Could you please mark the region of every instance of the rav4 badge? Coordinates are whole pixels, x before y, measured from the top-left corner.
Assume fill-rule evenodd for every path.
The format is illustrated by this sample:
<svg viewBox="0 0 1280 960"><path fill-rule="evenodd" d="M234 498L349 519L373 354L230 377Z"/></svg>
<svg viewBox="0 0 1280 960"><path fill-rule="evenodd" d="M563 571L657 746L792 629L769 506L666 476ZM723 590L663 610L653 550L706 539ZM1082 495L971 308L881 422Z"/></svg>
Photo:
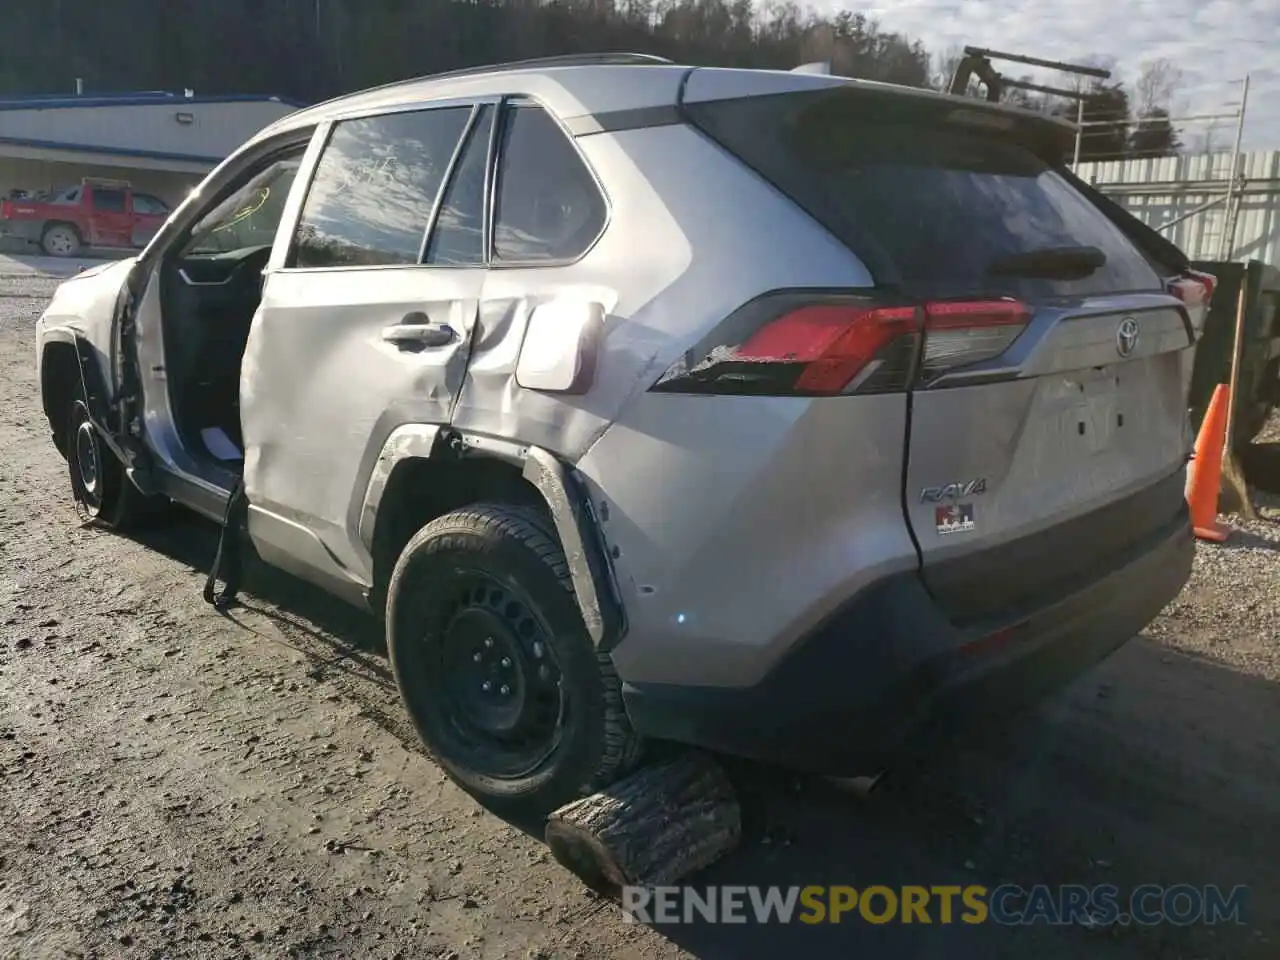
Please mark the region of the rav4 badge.
<svg viewBox="0 0 1280 960"><path fill-rule="evenodd" d="M953 501L968 497L981 495L986 492L987 479L983 477L964 482L953 482L942 486L922 488L920 495L920 503L939 503L945 501Z"/></svg>

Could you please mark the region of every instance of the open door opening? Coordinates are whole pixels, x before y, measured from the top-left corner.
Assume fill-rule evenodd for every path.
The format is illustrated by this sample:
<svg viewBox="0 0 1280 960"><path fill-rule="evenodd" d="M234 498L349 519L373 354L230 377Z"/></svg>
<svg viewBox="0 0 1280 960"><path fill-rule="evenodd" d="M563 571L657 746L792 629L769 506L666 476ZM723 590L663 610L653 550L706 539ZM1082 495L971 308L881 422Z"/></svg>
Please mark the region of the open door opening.
<svg viewBox="0 0 1280 960"><path fill-rule="evenodd" d="M283 214L285 203L297 173L306 144L299 144L267 160L194 224L187 240L164 257L159 268L166 377L176 430L188 455L219 475L239 476L243 468L243 442L240 414L240 372L251 325L261 300L264 273Z"/></svg>

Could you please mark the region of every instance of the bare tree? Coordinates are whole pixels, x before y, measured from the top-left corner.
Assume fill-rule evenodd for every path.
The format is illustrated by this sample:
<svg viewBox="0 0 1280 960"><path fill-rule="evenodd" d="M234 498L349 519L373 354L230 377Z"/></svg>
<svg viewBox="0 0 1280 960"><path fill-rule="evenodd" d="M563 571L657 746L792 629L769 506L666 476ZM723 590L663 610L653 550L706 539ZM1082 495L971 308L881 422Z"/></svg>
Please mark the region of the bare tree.
<svg viewBox="0 0 1280 960"><path fill-rule="evenodd" d="M1182 70L1166 58L1144 61L1134 87L1135 124L1130 135L1130 151L1133 156L1165 156L1178 153L1182 146L1180 133L1171 122L1172 104L1183 80Z"/></svg>
<svg viewBox="0 0 1280 960"><path fill-rule="evenodd" d="M1137 81L1134 86L1134 105L1138 116L1148 116L1159 110L1172 111L1173 102L1181 88L1184 78L1183 70L1164 57L1143 62Z"/></svg>
<svg viewBox="0 0 1280 960"><path fill-rule="evenodd" d="M944 92L948 90L957 69L964 56L964 48L960 45L953 45L945 51L934 56L931 83L933 88Z"/></svg>

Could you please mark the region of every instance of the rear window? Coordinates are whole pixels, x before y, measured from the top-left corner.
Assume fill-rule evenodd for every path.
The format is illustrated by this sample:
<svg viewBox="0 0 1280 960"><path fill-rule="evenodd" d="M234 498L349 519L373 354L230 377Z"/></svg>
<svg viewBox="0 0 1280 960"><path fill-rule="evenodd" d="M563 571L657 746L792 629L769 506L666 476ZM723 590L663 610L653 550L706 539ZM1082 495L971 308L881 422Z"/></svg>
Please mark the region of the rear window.
<svg viewBox="0 0 1280 960"><path fill-rule="evenodd" d="M1161 289L1158 273L1123 232L1037 154L999 130L979 129L946 120L951 115L983 116L943 102L904 103L907 97L871 97L861 92L826 90L689 104L689 114L700 128L781 190L857 253L880 282L927 296L1006 294L1028 299ZM1008 277L1010 258L1036 251L1096 247L1106 261L1087 276L1030 276L1045 269L1024 266Z"/></svg>

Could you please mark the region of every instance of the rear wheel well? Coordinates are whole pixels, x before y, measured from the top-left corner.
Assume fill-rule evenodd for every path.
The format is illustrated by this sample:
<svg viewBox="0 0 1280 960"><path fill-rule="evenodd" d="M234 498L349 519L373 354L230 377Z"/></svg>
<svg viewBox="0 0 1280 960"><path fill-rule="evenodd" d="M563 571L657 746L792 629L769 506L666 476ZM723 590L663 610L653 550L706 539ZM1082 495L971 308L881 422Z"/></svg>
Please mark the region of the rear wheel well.
<svg viewBox="0 0 1280 960"><path fill-rule="evenodd" d="M414 457L403 460L393 468L379 505L371 549L373 562L373 587L370 597L371 606L380 617L383 613L387 586L401 552L416 532L436 518L473 503L503 503L534 508L551 520L550 510L541 492L523 476L519 467L506 461L479 457L460 459Z"/></svg>
<svg viewBox="0 0 1280 960"><path fill-rule="evenodd" d="M49 220L42 226L41 233L42 237L56 227L65 227L71 230L80 241L83 242L83 235L78 225L72 221L60 220Z"/></svg>
<svg viewBox="0 0 1280 960"><path fill-rule="evenodd" d="M70 403L80 386L80 376L79 363L75 349L71 344L56 342L48 344L43 350L41 366L41 395L42 405L51 429L55 445L65 459L67 453L67 413Z"/></svg>

